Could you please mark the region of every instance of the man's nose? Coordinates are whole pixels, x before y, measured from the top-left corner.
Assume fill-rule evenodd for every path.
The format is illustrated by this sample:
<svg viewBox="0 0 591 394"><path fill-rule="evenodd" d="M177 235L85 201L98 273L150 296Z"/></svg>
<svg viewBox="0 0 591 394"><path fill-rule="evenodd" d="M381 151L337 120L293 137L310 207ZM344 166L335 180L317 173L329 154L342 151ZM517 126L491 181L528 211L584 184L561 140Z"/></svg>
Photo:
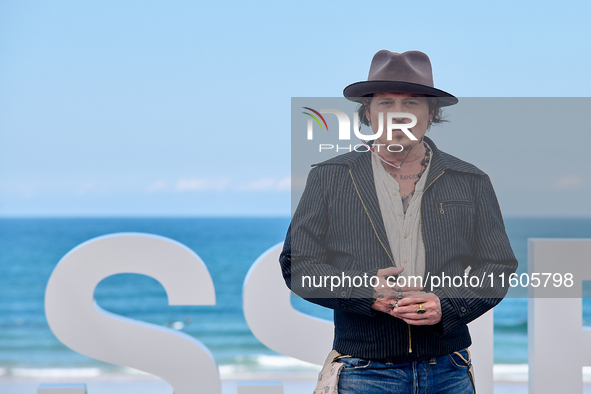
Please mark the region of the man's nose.
<svg viewBox="0 0 591 394"><path fill-rule="evenodd" d="M395 124L404 124L412 122L410 121L412 120L408 117L404 116L395 116L397 117L392 117L392 123ZM402 111L395 111L400 113Z"/></svg>
<svg viewBox="0 0 591 394"><path fill-rule="evenodd" d="M400 100L396 100L391 107L388 112L401 114L399 113L405 113L405 112L402 101ZM399 115L395 117L392 117L392 123L397 124L402 124L409 123L410 119L407 117L400 115Z"/></svg>

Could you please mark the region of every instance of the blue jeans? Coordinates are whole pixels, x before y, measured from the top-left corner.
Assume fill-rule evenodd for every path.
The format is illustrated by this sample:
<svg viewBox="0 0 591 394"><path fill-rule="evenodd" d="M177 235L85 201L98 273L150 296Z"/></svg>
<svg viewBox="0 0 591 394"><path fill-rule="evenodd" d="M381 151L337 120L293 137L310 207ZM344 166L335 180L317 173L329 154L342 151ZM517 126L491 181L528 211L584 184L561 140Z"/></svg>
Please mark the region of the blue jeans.
<svg viewBox="0 0 591 394"><path fill-rule="evenodd" d="M469 366L459 357L455 354L446 355L423 361L387 363L357 358L343 358L338 360L345 365L341 372L338 385L338 394L384 394L388 393L405 394L442 394L446 393L461 394L474 394L475 390L468 372ZM468 361L468 353L465 349L458 352Z"/></svg>

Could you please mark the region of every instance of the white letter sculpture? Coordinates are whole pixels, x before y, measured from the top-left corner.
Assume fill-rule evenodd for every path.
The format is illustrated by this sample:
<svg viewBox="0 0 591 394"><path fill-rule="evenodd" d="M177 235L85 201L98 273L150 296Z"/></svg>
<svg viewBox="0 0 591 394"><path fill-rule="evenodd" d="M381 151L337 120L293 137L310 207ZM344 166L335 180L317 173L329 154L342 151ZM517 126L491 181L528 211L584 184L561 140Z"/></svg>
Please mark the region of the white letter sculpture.
<svg viewBox="0 0 591 394"><path fill-rule="evenodd" d="M294 309L290 302L291 292L287 287L282 276L279 259L283 244L279 244L264 252L251 267L246 277L243 288L243 306L245 318L252 332L264 345L281 354L314 364L322 365L331 349L333 338L334 327L332 322L305 314Z"/></svg>
<svg viewBox="0 0 591 394"><path fill-rule="evenodd" d="M94 291L99 282L112 275L123 273L134 273L149 276L159 281L166 290L170 305L215 305L214 286L206 266L198 256L184 245L166 238L147 234L121 233L96 238L79 245L62 258L52 273L47 286L45 300L46 317L50 327L59 340L73 350L95 359L137 369L161 377L172 386L175 394L190 394L198 393L221 394L221 384L216 363L208 349L199 341L188 335L163 327L123 317L109 312L99 307L94 301Z"/></svg>
<svg viewBox="0 0 591 394"><path fill-rule="evenodd" d="M582 329L582 280L591 280L590 258L591 254L591 240L544 239L528 239L528 269L530 277L535 273L552 273L545 287L546 278L542 275L539 287L529 287L528 326L529 393L583 393L582 366L591 366L591 331ZM565 274L573 275L572 286L568 287L564 284Z"/></svg>

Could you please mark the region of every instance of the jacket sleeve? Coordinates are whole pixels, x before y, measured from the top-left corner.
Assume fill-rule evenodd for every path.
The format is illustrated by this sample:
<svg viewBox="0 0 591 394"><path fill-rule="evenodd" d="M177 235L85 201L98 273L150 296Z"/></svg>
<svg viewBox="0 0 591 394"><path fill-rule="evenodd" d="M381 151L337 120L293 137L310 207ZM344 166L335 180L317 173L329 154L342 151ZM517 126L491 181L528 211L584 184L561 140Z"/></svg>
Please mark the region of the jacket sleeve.
<svg viewBox="0 0 591 394"><path fill-rule="evenodd" d="M468 280L474 276L478 277L480 286L450 286L434 288L433 292L439 297L441 303L442 319L436 329L444 334L472 321L485 313L499 303L506 296L508 289L508 276L516 271L518 264L511 247L504 225L499 205L489 177L485 175L480 177L477 192L474 234L474 253L471 268L468 274ZM504 287L502 284L499 275L505 275Z"/></svg>
<svg viewBox="0 0 591 394"><path fill-rule="evenodd" d="M331 309L343 310L373 316L375 312L371 310L373 290L369 282L371 277L376 275L377 270L367 271L340 269L331 264L331 253L328 249L325 242L330 223L325 191L322 182L319 168L315 167L310 171L305 189L291 222L280 258L280 262L284 279L288 287L296 294L309 301ZM365 279L361 286L355 286L346 279L355 277Z"/></svg>

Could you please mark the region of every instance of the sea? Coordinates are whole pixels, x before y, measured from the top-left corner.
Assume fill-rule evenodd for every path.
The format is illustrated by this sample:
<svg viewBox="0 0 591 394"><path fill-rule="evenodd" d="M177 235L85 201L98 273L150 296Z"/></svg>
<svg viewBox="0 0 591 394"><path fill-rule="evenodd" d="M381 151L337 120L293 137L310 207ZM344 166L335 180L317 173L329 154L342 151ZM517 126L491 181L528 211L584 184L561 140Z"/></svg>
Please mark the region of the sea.
<svg viewBox="0 0 591 394"><path fill-rule="evenodd" d="M210 272L216 290L216 306L169 306L164 288L154 279L142 275L120 274L107 278L100 283L95 292L96 301L102 308L117 314L181 331L201 341L212 353L223 377L248 376L263 373L290 377L315 373L318 367L275 353L258 341L250 331L242 312L242 288L246 274L258 257L270 248L283 241L289 224L288 218L0 218L0 376L33 377L85 376L107 374L132 374L133 370L95 360L79 354L66 347L52 334L44 315L44 292L51 273L62 257L74 247L92 238L117 232L135 232L155 234L173 239L187 246L200 256ZM494 310L494 364L527 365L527 298L506 298ZM519 272L525 272L527 265L527 238L591 238L591 218L505 218L505 226L519 263ZM292 304L297 310L332 321L332 311L293 297ZM584 325L591 327L591 299L584 299L582 314Z"/></svg>

